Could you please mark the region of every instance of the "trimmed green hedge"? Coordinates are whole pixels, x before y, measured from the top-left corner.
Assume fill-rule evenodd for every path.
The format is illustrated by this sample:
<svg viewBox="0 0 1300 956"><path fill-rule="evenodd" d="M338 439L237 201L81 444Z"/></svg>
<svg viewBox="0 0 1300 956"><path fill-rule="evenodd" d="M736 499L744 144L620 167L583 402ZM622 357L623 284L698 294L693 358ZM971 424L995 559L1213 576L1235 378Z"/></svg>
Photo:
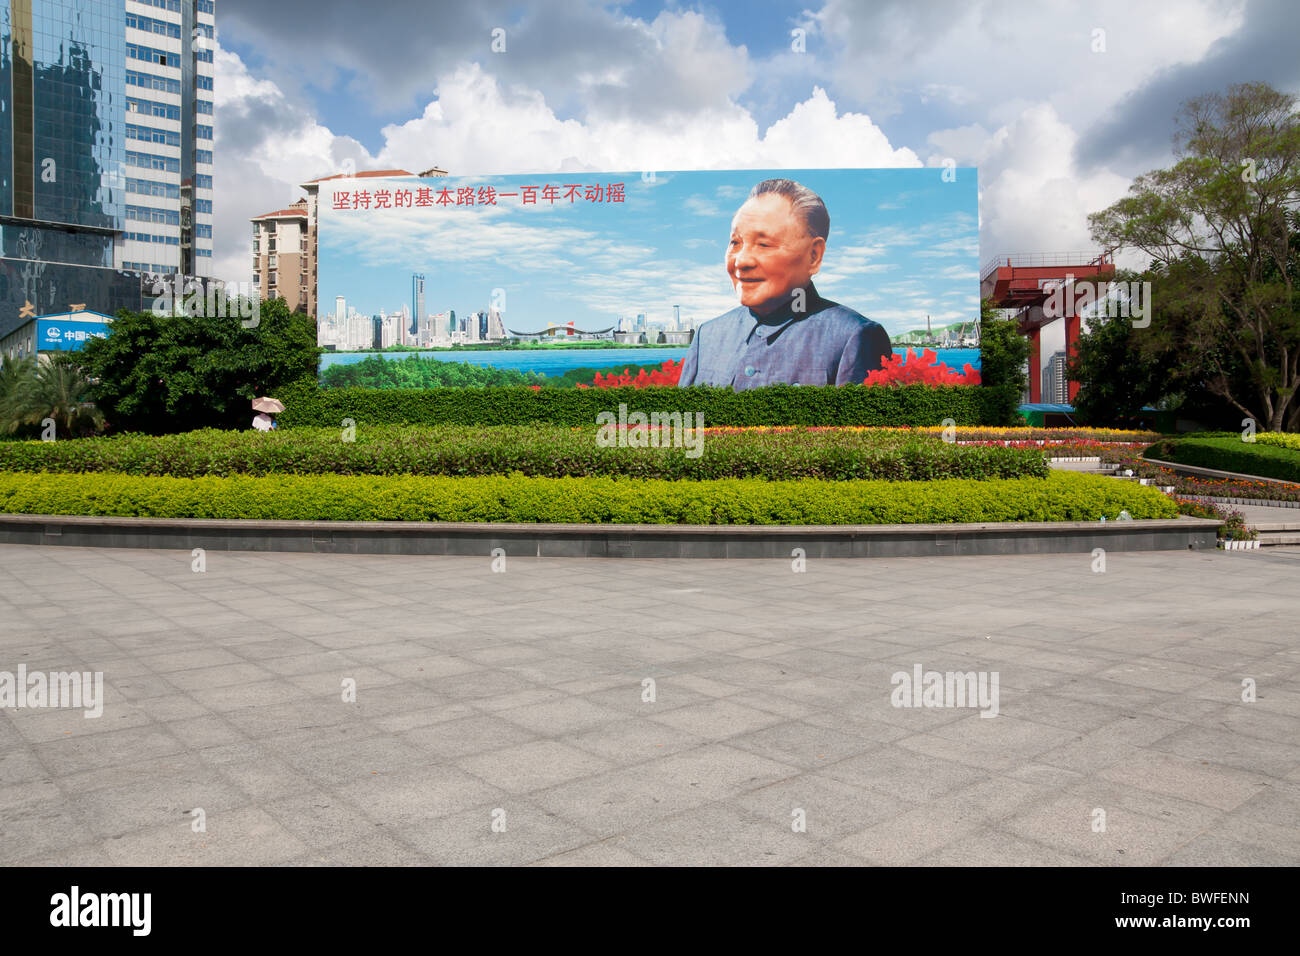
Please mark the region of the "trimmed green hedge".
<svg viewBox="0 0 1300 956"><path fill-rule="evenodd" d="M548 477L616 476L690 480L747 477L780 480L803 478L912 480L1044 477L1049 469L1040 450L946 444L935 435L894 432L808 431L706 433L696 437L698 456L688 458L688 447L600 447L594 428L577 430L556 425L481 427L361 426L349 443L338 428L278 429L274 432L205 430L170 436L133 435L48 442L33 441L0 445L0 471L101 472L182 477L242 474L412 474L466 476L518 473Z"/></svg>
<svg viewBox="0 0 1300 956"><path fill-rule="evenodd" d="M1084 520L1115 519L1123 508L1134 518L1175 518L1178 505L1153 488L1097 476L1056 471L1047 477L981 481L952 479L929 482L819 481L770 482L746 479L694 482L598 478L305 476L183 478L93 474L42 474L0 473L0 513L239 519L680 524L774 524L811 525Z"/></svg>
<svg viewBox="0 0 1300 956"><path fill-rule="evenodd" d="M474 388L389 389L321 389L308 379L276 392L287 408L278 418L280 425L338 427L348 418L360 425L407 424L516 425L538 423L594 427L599 412L617 412L621 402L634 412L675 411L702 413L705 426L782 425L939 425L949 417L960 425L1001 425L1001 399L996 390L973 386L799 386L777 385L746 391L704 386L601 389L533 389L525 386Z"/></svg>
<svg viewBox="0 0 1300 956"><path fill-rule="evenodd" d="M1225 435L1212 435L1164 439L1149 446L1143 453L1144 457L1181 464L1272 478L1300 483L1300 451L1270 444L1242 442L1240 434Z"/></svg>

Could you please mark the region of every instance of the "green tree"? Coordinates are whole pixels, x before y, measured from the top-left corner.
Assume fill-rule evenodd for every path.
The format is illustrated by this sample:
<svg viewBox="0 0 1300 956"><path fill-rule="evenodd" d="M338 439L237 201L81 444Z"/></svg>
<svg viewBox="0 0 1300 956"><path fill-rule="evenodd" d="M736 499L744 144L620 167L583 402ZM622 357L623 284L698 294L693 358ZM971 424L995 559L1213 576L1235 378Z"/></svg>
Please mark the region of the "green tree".
<svg viewBox="0 0 1300 956"><path fill-rule="evenodd" d="M53 418L59 435L76 436L95 431L103 424L103 415L93 403L93 385L78 363L77 353L58 353L47 362L39 362L24 401L24 423L37 424Z"/></svg>
<svg viewBox="0 0 1300 956"><path fill-rule="evenodd" d="M28 357L21 359L0 359L0 430L7 434L15 434L24 423L28 408L30 391L34 381L36 371L34 358Z"/></svg>
<svg viewBox="0 0 1300 956"><path fill-rule="evenodd" d="M980 331L980 371L981 387L998 390L999 398L996 414L999 424L1008 425L1015 424L1019 419L1018 407L1028 383L1026 370L1030 349L1028 340L1020 334L1015 319L1003 319L1000 312L988 298L981 301Z"/></svg>
<svg viewBox="0 0 1300 956"><path fill-rule="evenodd" d="M1164 398L1168 388L1169 356L1165 353L1141 356L1141 348L1137 341L1143 331L1134 328L1130 317L1093 318L1076 343L1076 351L1068 366L1070 378L1080 383L1080 389L1073 403L1081 422L1091 426L1106 427L1122 425L1139 414L1143 408Z"/></svg>
<svg viewBox="0 0 1300 956"><path fill-rule="evenodd" d="M1093 238L1109 250L1132 249L1149 255L1155 277L1151 345L1143 344L1144 355L1164 349L1173 353L1172 370L1181 388L1208 393L1272 431L1300 425L1300 402L1295 401L1300 375L1300 121L1297 98L1264 84L1243 84L1186 102L1177 117L1174 166L1138 176L1126 197L1089 218Z"/></svg>
<svg viewBox="0 0 1300 956"><path fill-rule="evenodd" d="M307 377L315 379L319 355L313 318L291 311L282 299L261 302L254 321L236 316L162 315L153 312L119 313L107 337L89 342L81 354L85 369L96 381L95 396L100 408L115 428L154 433L174 432L206 427L243 428L251 423L250 399L259 395L273 395L277 388Z"/></svg>

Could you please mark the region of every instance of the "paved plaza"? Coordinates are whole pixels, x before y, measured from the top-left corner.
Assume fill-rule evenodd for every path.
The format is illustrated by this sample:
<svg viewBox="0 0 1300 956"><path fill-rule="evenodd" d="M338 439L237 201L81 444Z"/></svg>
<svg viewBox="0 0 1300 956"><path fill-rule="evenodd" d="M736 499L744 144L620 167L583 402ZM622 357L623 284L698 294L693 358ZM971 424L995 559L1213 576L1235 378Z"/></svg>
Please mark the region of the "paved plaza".
<svg viewBox="0 0 1300 956"><path fill-rule="evenodd" d="M1103 574L1092 555L811 561L800 574L785 560L586 560L465 558L209 552L199 573L189 552L0 546L0 672L103 672L103 716L87 719L82 708L6 708L0 718L0 864L271 864L1045 864L1296 865L1300 853L1300 551L1109 553ZM977 673L996 702L924 697L924 702L961 706L895 706L915 671Z"/></svg>

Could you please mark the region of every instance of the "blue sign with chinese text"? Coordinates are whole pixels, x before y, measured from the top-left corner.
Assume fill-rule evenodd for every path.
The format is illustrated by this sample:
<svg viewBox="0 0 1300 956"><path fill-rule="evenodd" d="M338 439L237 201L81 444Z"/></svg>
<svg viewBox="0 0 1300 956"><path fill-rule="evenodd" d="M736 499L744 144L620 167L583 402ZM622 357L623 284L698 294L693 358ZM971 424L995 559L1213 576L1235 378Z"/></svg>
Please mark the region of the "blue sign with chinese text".
<svg viewBox="0 0 1300 956"><path fill-rule="evenodd" d="M111 327L106 323L79 321L64 321L57 319L38 319L36 325L36 352L80 350L88 340L95 338L106 338Z"/></svg>

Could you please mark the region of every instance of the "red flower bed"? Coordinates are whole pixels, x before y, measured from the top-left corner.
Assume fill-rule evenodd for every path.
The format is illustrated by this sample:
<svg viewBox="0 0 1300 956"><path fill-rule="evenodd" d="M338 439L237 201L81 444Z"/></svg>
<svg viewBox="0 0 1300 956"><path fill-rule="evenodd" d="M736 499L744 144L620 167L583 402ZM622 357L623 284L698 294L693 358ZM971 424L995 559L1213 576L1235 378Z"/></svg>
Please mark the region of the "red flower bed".
<svg viewBox="0 0 1300 956"><path fill-rule="evenodd" d="M931 349L926 349L919 357L909 348L903 356L895 353L886 358L880 370L870 372L864 381L865 385L903 385L920 384L936 386L951 385L979 385L981 380L979 371L972 368L969 362L965 364L961 373L955 372L945 364L939 364L937 353Z"/></svg>
<svg viewBox="0 0 1300 956"><path fill-rule="evenodd" d="M922 384L935 386L950 385L980 385L980 372L967 362L960 373L937 361L938 357L934 350L928 349L918 356L910 348L905 355L894 354L887 358L882 369L869 373L863 383L869 385L895 385ZM578 384L578 388L594 387L598 388L676 386L680 377L683 360L665 360L658 369L641 369L634 376L628 368L621 373L606 374L597 372L592 386Z"/></svg>
<svg viewBox="0 0 1300 956"><path fill-rule="evenodd" d="M634 377L626 367L622 373L603 374L596 372L593 387L605 389L630 386L637 388L657 386L676 386L680 377L683 360L665 360L659 368L649 370L642 368ZM579 383L576 388L585 388L590 387Z"/></svg>

